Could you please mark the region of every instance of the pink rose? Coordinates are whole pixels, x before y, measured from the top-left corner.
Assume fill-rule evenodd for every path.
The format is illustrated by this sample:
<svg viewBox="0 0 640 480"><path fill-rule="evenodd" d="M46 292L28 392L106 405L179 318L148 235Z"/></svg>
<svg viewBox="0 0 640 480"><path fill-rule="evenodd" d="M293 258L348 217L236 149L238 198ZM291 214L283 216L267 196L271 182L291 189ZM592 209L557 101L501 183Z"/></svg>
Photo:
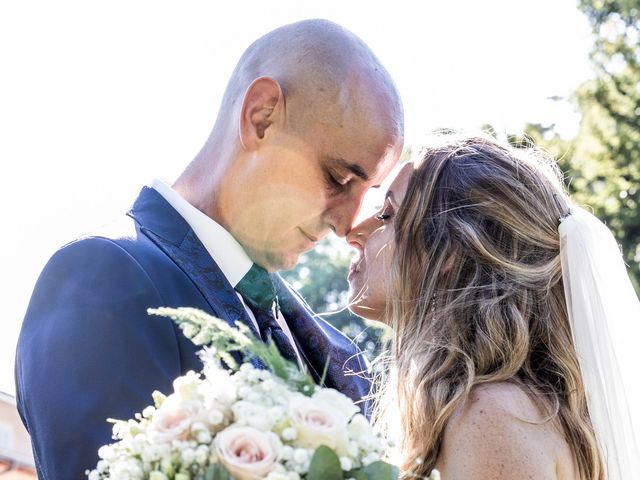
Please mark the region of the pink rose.
<svg viewBox="0 0 640 480"><path fill-rule="evenodd" d="M178 439L186 439L189 429L196 418L198 413L198 408L195 404L181 401L175 397L170 397L165 400L160 408L154 413L150 429L154 439L159 442L169 442Z"/></svg>
<svg viewBox="0 0 640 480"><path fill-rule="evenodd" d="M220 432L216 435L214 443L220 461L236 480L253 480L266 477L271 470L276 466L281 445L277 436L271 432L263 432L252 427L240 426L232 426Z"/></svg>

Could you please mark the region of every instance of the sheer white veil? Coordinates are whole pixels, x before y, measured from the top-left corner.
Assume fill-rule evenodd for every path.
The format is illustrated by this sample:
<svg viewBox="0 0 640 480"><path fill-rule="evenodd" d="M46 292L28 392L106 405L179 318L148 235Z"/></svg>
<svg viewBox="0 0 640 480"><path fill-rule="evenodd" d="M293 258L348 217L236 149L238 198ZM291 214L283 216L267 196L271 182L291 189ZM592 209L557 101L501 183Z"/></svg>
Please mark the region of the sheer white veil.
<svg viewBox="0 0 640 480"><path fill-rule="evenodd" d="M640 431L640 328L640 303L628 276L620 249L611 232L599 219L580 207L572 206L570 214L561 220L559 228L563 280L573 338L584 381L590 415L604 458L609 480L640 479L640 439L637 435Z"/></svg>

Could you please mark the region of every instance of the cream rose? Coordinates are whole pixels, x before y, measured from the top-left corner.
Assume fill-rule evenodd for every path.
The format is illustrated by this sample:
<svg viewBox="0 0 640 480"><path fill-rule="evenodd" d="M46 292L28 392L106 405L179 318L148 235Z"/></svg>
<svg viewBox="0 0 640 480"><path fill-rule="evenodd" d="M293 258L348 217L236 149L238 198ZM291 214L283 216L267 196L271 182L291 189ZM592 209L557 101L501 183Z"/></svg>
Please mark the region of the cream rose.
<svg viewBox="0 0 640 480"><path fill-rule="evenodd" d="M196 418L198 414L198 408L196 404L180 401L178 398L170 396L164 401L161 407L154 413L149 432L153 439L158 442L169 442L178 439L183 439L187 436L189 429Z"/></svg>
<svg viewBox="0 0 640 480"><path fill-rule="evenodd" d="M215 437L214 444L219 460L236 480L253 480L266 477L277 464L278 456L281 448L281 444L277 436L271 432L263 432L252 427L240 426L232 426L220 432Z"/></svg>
<svg viewBox="0 0 640 480"><path fill-rule="evenodd" d="M315 400L326 405L331 405L332 410L344 415L346 423L356 414L360 412L360 410L350 398L334 389L328 388L322 388L316 390L312 397Z"/></svg>
<svg viewBox="0 0 640 480"><path fill-rule="evenodd" d="M333 449L340 456L347 455L348 440L347 435L347 426L348 418L340 411L336 411L334 405L324 403L312 398L301 396L295 396L289 401L289 413L292 425L297 434L296 444L304 447L313 449L323 445Z"/></svg>
<svg viewBox="0 0 640 480"><path fill-rule="evenodd" d="M194 371L190 371L185 375L177 378L173 383L173 387L176 394L179 397L184 401L189 401L194 400L198 388L202 383L202 381Z"/></svg>

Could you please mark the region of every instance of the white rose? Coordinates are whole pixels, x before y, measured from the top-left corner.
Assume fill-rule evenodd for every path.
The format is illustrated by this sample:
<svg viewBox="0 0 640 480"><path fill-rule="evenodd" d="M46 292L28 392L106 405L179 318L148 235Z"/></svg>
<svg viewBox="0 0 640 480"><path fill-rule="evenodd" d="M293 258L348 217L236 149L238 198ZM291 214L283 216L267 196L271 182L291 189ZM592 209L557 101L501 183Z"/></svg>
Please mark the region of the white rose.
<svg viewBox="0 0 640 480"><path fill-rule="evenodd" d="M169 442L175 440L186 438L190 427L196 418L198 413L198 407L194 403L182 402L176 397L170 396L155 413L150 427L149 434L156 442Z"/></svg>
<svg viewBox="0 0 640 480"><path fill-rule="evenodd" d="M353 438L358 438L363 437L374 436L373 430L370 424L365 417L361 414L356 414L351 420L348 426L348 430L350 434Z"/></svg>
<svg viewBox="0 0 640 480"><path fill-rule="evenodd" d="M348 418L341 412L336 410L333 405L321 402L316 399L300 395L292 397L289 404L289 413L292 427L296 429L297 437L296 444L308 448L315 449L321 445L325 445L334 450L341 456L347 455L348 440L347 435L347 426Z"/></svg>
<svg viewBox="0 0 640 480"><path fill-rule="evenodd" d="M173 387L176 394L183 400L188 401L192 400L199 386L202 382L197 374L193 371L188 371L186 375L177 378L173 383Z"/></svg>
<svg viewBox="0 0 640 480"><path fill-rule="evenodd" d="M263 432L252 427L232 426L218 433L214 441L215 447L219 460L236 480L252 480L266 477L276 465L281 445L276 435L271 432Z"/></svg>
<svg viewBox="0 0 640 480"><path fill-rule="evenodd" d="M355 414L360 412L360 410L353 402L350 398L334 389L326 388L317 388L312 397L312 398L328 406L331 406L332 409L340 413L346 418L347 423Z"/></svg>

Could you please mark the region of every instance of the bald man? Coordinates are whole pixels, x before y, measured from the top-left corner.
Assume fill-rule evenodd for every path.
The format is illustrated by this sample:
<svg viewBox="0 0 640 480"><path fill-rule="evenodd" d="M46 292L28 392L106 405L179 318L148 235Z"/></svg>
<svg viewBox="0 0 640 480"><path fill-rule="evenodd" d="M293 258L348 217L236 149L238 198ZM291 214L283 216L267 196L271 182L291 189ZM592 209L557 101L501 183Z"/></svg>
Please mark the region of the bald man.
<svg viewBox="0 0 640 480"><path fill-rule="evenodd" d="M317 381L328 363L326 383L358 401L369 392L368 380L348 373L367 369L351 341L312 313L294 291L275 272L293 267L300 256L331 231L342 237L349 231L367 190L381 182L399 159L403 140L403 111L391 78L367 46L353 34L328 21L311 20L281 27L254 42L244 53L230 79L213 130L201 151L172 186L156 181L143 189L121 227L74 241L60 249L50 260L38 280L24 321L17 350L16 375L18 408L31 437L40 480L77 479L96 464L98 447L111 441L107 418L129 418L149 404L153 390L171 393L174 378L201 367L195 348L168 319L147 316L149 306L197 307L230 322L242 321L262 339L275 342L283 354L310 372Z"/></svg>

